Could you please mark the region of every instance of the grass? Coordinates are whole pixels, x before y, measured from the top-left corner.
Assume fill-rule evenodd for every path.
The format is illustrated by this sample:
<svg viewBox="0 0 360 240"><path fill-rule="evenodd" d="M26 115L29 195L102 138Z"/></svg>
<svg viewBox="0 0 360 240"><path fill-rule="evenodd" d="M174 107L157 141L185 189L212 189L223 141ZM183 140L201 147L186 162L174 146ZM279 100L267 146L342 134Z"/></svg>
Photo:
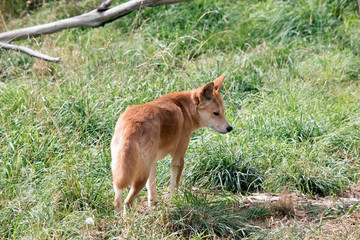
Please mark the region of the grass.
<svg viewBox="0 0 360 240"><path fill-rule="evenodd" d="M89 238L130 238L167 239L189 238L200 239L215 235L220 238L278 239L293 238L312 238L315 233L327 236L321 229L296 225L267 230L255 226L260 221L271 215L265 206L253 206L246 210L240 206L244 196L252 192L298 192L314 196L339 196L359 179L360 124L359 120L360 26L358 7L356 1L337 0L333 1L226 1L201 0L192 2L143 10L141 14L133 13L99 29L74 29L18 42L62 59L62 64L47 63L15 52L0 51L0 237L9 239L28 238L48 239ZM194 133L187 152L182 183L185 193L150 212L139 209L130 214L127 220L120 220L113 215L109 144L117 117L129 106L149 101L169 92L185 90L198 87L224 73L226 77L222 93L227 105L226 116L235 129L231 134L221 136L206 128ZM46 1L29 12L9 11L0 25L3 30L33 25L72 16L91 9L87 5L96 5L101 1ZM170 158L158 163L158 187L160 192L168 187ZM95 219L95 225L85 225L85 219L90 216ZM204 195L189 192L192 187L198 188Z"/></svg>
<svg viewBox="0 0 360 240"><path fill-rule="evenodd" d="M227 206L227 201L213 201L209 200L205 197L199 197L188 192L185 192L184 195L174 201L175 209L170 216L170 229L172 232L176 232L181 236L187 238L195 236L198 236L202 238L212 238L216 236L222 238L239 239L248 235L256 229L256 227L251 225L244 214L242 212L231 206Z"/></svg>

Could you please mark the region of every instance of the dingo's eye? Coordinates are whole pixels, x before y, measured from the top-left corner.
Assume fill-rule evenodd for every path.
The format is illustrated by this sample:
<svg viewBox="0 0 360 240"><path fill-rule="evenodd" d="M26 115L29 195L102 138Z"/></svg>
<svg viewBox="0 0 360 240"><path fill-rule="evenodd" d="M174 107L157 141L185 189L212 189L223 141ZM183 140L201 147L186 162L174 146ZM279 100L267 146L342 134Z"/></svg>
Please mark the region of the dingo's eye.
<svg viewBox="0 0 360 240"><path fill-rule="evenodd" d="M212 113L216 116L219 116L219 112L214 112Z"/></svg>

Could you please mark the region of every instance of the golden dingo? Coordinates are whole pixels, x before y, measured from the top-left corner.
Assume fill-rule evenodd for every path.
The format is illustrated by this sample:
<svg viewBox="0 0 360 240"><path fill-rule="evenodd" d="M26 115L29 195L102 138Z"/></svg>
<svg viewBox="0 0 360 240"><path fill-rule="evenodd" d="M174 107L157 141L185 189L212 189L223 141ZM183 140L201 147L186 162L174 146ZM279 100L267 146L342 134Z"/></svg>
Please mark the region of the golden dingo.
<svg viewBox="0 0 360 240"><path fill-rule="evenodd" d="M127 109L120 117L116 125L114 135L111 142L111 154L112 160L111 165L115 195L115 199L114 204L116 212L120 212L122 204L122 190L131 185L130 191L125 201L124 213L132 203L137 194L144 188L145 183L148 190L148 201L149 205L157 200L156 177L156 163L168 155L172 157L171 169L170 188L172 194L176 194L176 189L179 185L184 163L184 156L188 146L192 132L202 127L209 127L218 132L224 134L230 132L232 129L224 114L224 103L221 96L220 91L225 76L223 75L212 82L210 82L199 88L190 91L170 93L150 102L140 105L133 106Z"/></svg>

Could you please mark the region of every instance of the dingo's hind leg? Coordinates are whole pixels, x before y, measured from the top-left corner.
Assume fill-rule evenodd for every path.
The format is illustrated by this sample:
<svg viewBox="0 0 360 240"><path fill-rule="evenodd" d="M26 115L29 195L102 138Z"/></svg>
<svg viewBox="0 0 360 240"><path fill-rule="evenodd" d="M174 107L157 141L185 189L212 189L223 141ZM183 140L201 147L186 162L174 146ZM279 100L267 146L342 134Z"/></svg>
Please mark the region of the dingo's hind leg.
<svg viewBox="0 0 360 240"><path fill-rule="evenodd" d="M156 165L157 167L156 160L151 167L150 173L146 185L148 192L148 206L150 207L152 204L157 202L157 197L156 180Z"/></svg>
<svg viewBox="0 0 360 240"><path fill-rule="evenodd" d="M135 198L138 194L145 186L146 182L148 178L148 173L146 176L142 176L142 178L141 179L137 179L132 183L130 191L128 195L125 200L125 207L124 212L126 212L126 208L127 208L131 207L133 202Z"/></svg>
<svg viewBox="0 0 360 240"><path fill-rule="evenodd" d="M120 190L114 183L114 188L115 196L114 205L116 213L120 213L122 206L122 190Z"/></svg>

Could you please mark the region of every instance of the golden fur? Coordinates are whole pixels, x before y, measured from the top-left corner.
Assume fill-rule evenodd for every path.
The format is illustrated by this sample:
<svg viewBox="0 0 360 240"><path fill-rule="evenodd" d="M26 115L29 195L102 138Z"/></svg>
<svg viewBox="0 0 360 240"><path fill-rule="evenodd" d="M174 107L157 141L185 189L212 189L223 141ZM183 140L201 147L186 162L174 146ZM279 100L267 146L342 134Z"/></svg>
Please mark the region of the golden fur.
<svg viewBox="0 0 360 240"><path fill-rule="evenodd" d="M156 178L156 162L170 154L172 158L171 169L170 190L174 194L180 183L180 179L184 164L184 156L188 146L192 132L202 127L209 127L220 133L226 133L231 131L232 129L224 114L224 104L220 92L220 88L225 76L223 75L212 82L210 82L197 89L181 92L170 93L150 102L140 105L133 106L127 109L120 117L116 125L111 144L111 153L112 161L111 165L115 195L114 207L117 212L121 211L122 201L121 196L124 188L131 186L130 192L125 200L125 206L130 206L137 195L143 188L146 184L149 196L149 206L153 201L157 201Z"/></svg>

